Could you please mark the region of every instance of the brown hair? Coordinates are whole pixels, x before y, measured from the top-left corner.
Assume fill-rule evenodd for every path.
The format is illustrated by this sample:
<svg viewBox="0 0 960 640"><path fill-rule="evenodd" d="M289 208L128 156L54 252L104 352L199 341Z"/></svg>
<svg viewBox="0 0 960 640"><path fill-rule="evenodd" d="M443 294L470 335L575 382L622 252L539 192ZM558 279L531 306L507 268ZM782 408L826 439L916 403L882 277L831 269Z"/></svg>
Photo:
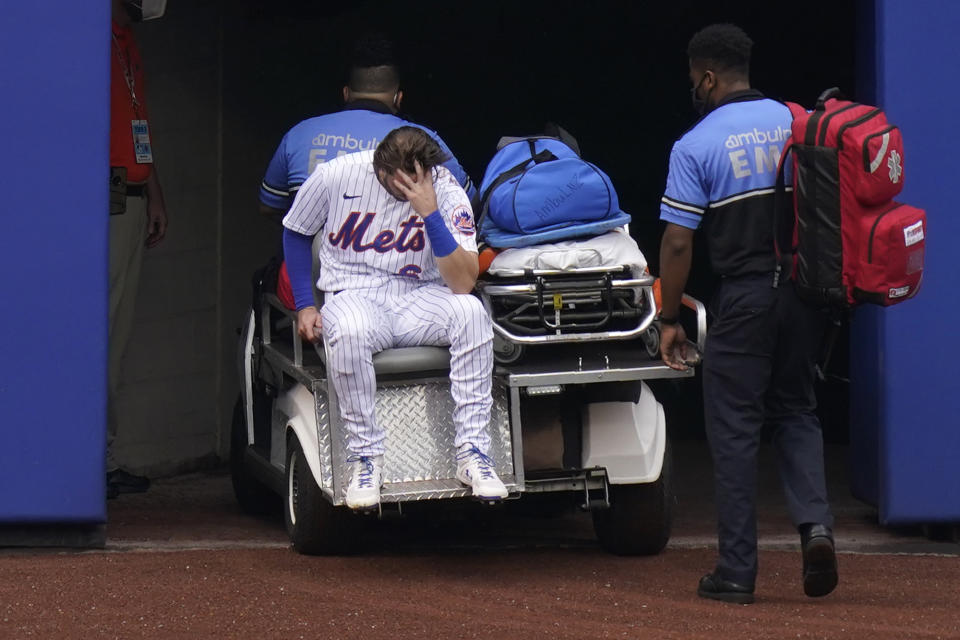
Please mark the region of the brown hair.
<svg viewBox="0 0 960 640"><path fill-rule="evenodd" d="M392 131L380 142L375 151L373 161L374 167L377 172L383 171L389 176L399 169L411 175L416 175L415 161L418 161L423 170L427 171L447 161L450 157L431 136L422 129L411 126L403 126Z"/></svg>

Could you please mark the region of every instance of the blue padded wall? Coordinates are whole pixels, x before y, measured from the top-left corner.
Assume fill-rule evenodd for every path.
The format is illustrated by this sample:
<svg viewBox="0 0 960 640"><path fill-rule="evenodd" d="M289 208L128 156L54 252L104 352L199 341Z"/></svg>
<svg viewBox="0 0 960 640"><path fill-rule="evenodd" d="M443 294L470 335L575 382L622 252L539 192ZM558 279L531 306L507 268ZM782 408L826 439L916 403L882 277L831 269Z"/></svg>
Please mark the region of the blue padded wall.
<svg viewBox="0 0 960 640"><path fill-rule="evenodd" d="M106 412L108 166L110 2L45 1L4 3L0 32L0 185L3 195L0 220L0 268L3 302L0 320L0 523L99 523L105 520L104 456Z"/></svg>
<svg viewBox="0 0 960 640"><path fill-rule="evenodd" d="M858 310L852 329L851 387L851 466L854 494L877 505L882 524L960 522L960 384L955 368L958 354L957 319L960 315L959 279L956 274L960 221L954 188L960 135L955 120L960 91L953 79L960 64L960 41L955 30L960 23L960 4L951 0L875 0L873 17L875 26L874 97L904 133L905 190L898 199L925 208L928 213L927 251L923 287L917 298L894 308Z"/></svg>

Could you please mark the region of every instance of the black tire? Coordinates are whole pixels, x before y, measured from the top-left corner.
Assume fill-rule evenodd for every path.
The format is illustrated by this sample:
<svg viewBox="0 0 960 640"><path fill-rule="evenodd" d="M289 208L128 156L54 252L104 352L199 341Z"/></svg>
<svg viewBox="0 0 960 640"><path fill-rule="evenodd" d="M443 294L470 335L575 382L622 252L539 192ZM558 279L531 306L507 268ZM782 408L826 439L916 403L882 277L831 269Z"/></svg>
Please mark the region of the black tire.
<svg viewBox="0 0 960 640"><path fill-rule="evenodd" d="M651 324L642 339L646 351L651 358L658 358L660 353L660 343L661 333L659 328L657 325Z"/></svg>
<svg viewBox="0 0 960 640"><path fill-rule="evenodd" d="M238 398L234 406L231 429L230 470L232 483L235 496L242 510L251 515L261 516L278 513L280 502L280 497L268 487L257 479L244 464L244 458L248 443L247 430L242 396Z"/></svg>
<svg viewBox="0 0 960 640"><path fill-rule="evenodd" d="M517 363L525 356L526 350L524 345L512 342L495 333L493 346L494 354L494 358L497 363L503 365L509 365Z"/></svg>
<svg viewBox="0 0 960 640"><path fill-rule="evenodd" d="M317 484L309 467L298 439L294 435L288 441L286 467L286 496L284 509L286 528L294 548L297 552L307 555L333 555L354 553L358 548L362 532L361 518L346 507L335 507L326 498Z"/></svg>
<svg viewBox="0 0 960 640"><path fill-rule="evenodd" d="M654 555L663 550L669 540L672 526L674 496L672 490L672 453L669 439L667 440L663 464L660 476L655 482L643 484L610 485L610 508L592 511L594 529L601 546L610 553L629 556L640 555Z"/></svg>

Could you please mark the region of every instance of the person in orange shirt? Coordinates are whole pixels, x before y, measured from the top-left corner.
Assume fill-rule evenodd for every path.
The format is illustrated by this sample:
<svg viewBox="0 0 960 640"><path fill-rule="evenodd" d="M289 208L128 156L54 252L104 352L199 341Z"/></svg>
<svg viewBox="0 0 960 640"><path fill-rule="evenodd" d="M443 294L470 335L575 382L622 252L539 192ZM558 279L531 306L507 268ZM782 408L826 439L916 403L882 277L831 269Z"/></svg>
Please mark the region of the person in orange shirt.
<svg viewBox="0 0 960 640"><path fill-rule="evenodd" d="M144 250L159 245L167 230L167 215L162 192L154 164L144 86L144 75L140 54L131 29L132 17L124 0L112 0L111 71L110 189L111 193L109 241L109 353L107 463L106 471L107 497L112 498L123 492L142 492L149 488L149 480L120 468L113 456L112 447L117 431L116 401L119 384L120 365L133 325L134 307ZM136 13L145 10L140 3L130 3Z"/></svg>

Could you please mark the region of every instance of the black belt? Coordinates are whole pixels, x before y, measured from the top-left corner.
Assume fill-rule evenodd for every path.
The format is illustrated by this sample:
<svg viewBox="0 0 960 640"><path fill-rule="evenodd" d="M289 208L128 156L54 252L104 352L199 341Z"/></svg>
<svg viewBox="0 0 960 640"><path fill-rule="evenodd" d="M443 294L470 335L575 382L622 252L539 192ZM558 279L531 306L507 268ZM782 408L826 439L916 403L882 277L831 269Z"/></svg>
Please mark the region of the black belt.
<svg viewBox="0 0 960 640"><path fill-rule="evenodd" d="M126 193L126 197L142 197L146 195L146 190L147 188L145 183L141 184L127 184Z"/></svg>

